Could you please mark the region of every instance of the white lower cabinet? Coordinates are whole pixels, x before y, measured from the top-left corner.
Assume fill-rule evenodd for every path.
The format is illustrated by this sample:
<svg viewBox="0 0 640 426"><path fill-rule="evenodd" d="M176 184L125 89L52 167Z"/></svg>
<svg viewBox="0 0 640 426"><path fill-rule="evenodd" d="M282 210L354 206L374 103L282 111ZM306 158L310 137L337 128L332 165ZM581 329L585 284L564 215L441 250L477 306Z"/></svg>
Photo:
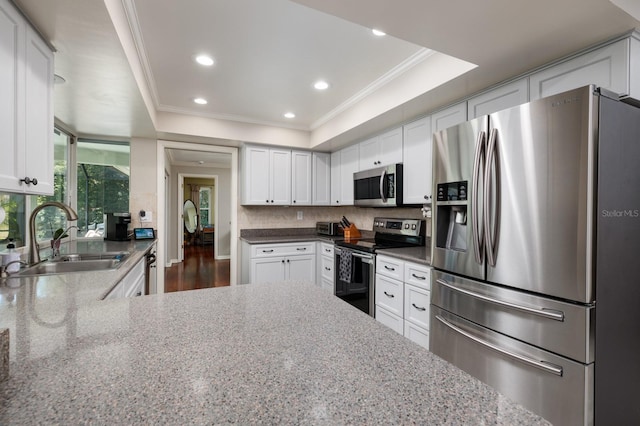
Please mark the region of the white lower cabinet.
<svg viewBox="0 0 640 426"><path fill-rule="evenodd" d="M145 258L143 258L132 268L112 290L105 298L106 299L141 296L144 292L145 278Z"/></svg>
<svg viewBox="0 0 640 426"><path fill-rule="evenodd" d="M316 242L303 242L299 243L265 244L251 245L251 257L250 264L249 283L261 283L281 281L304 281L312 283L316 282Z"/></svg>
<svg viewBox="0 0 640 426"><path fill-rule="evenodd" d="M375 302L376 306L375 314L376 320L429 350L429 326L431 273L431 267L411 262L404 261L388 256L378 255L376 261Z"/></svg>
<svg viewBox="0 0 640 426"><path fill-rule="evenodd" d="M334 244L326 242L318 242L317 267L317 278L316 282L318 286L330 293L334 294Z"/></svg>

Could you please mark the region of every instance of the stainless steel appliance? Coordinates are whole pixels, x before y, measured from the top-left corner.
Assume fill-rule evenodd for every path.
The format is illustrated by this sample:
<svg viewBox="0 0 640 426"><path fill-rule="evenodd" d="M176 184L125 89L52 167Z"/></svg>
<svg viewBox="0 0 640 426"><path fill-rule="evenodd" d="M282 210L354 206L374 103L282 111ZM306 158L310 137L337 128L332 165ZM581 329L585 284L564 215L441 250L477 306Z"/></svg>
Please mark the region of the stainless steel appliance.
<svg viewBox="0 0 640 426"><path fill-rule="evenodd" d="M121 241L129 240L128 226L131 222L131 214L127 211L122 213L108 213L104 214L105 232L104 240Z"/></svg>
<svg viewBox="0 0 640 426"><path fill-rule="evenodd" d="M640 308L640 262L636 259L640 249L640 109L616 99L591 85L482 117L434 134L434 183L436 195L433 212L432 265L436 270L433 275L430 342L430 350L556 424L640 424L640 411L635 391L640 380Z"/></svg>
<svg viewBox="0 0 640 426"><path fill-rule="evenodd" d="M318 235L337 236L341 235L343 232L339 222L316 222L316 232Z"/></svg>
<svg viewBox="0 0 640 426"><path fill-rule="evenodd" d="M425 220L414 219L374 218L373 229L375 237L343 240L335 242L334 294L349 303L371 316L375 316L375 252L380 249L400 247L421 246L425 245Z"/></svg>
<svg viewBox="0 0 640 426"><path fill-rule="evenodd" d="M403 177L403 167L401 163L386 166L358 172L353 174L354 184L354 205L358 206L373 207L396 207L402 205Z"/></svg>

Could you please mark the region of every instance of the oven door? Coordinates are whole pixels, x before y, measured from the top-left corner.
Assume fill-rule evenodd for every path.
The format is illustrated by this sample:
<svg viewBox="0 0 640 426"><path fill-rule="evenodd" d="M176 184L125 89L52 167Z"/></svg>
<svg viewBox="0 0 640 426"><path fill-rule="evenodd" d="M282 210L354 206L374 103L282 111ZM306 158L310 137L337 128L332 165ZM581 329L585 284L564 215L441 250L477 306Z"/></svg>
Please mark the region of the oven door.
<svg viewBox="0 0 640 426"><path fill-rule="evenodd" d="M375 255L371 253L352 251L352 255L351 266L349 274L350 280L341 279L340 266L342 250L339 246L335 248L334 279L335 285L334 290L334 294L338 297L369 315L374 317L374 299Z"/></svg>

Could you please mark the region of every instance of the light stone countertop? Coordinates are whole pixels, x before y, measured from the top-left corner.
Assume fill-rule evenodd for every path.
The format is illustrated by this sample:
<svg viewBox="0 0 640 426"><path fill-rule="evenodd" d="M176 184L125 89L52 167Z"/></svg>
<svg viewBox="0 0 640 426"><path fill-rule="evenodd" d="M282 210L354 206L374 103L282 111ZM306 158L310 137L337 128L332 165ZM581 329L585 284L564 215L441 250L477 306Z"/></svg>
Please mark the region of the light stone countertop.
<svg viewBox="0 0 640 426"><path fill-rule="evenodd" d="M236 286L121 299L99 300L113 279L91 274L86 280L49 277L24 283L9 302L3 293L0 305L0 328L10 327L12 350L9 379L0 384L0 424L273 424L491 424L514 425L548 424L497 392L332 295L310 285L296 282Z"/></svg>
<svg viewBox="0 0 640 426"><path fill-rule="evenodd" d="M378 250L375 254L394 257L399 259L421 264L429 267L431 263L431 254L430 245L425 246L385 249Z"/></svg>

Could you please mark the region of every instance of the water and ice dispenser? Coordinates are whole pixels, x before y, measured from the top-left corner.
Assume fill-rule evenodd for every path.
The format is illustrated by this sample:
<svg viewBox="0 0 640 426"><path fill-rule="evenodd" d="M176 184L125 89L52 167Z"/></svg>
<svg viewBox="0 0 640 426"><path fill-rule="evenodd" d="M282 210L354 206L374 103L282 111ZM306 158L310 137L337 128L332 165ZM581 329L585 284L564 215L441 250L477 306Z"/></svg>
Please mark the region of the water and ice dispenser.
<svg viewBox="0 0 640 426"><path fill-rule="evenodd" d="M467 251L467 232L470 232L467 219L468 205L467 190L468 188L467 181L459 181L457 182L438 183L437 188L437 199L436 247L445 249L461 251Z"/></svg>

